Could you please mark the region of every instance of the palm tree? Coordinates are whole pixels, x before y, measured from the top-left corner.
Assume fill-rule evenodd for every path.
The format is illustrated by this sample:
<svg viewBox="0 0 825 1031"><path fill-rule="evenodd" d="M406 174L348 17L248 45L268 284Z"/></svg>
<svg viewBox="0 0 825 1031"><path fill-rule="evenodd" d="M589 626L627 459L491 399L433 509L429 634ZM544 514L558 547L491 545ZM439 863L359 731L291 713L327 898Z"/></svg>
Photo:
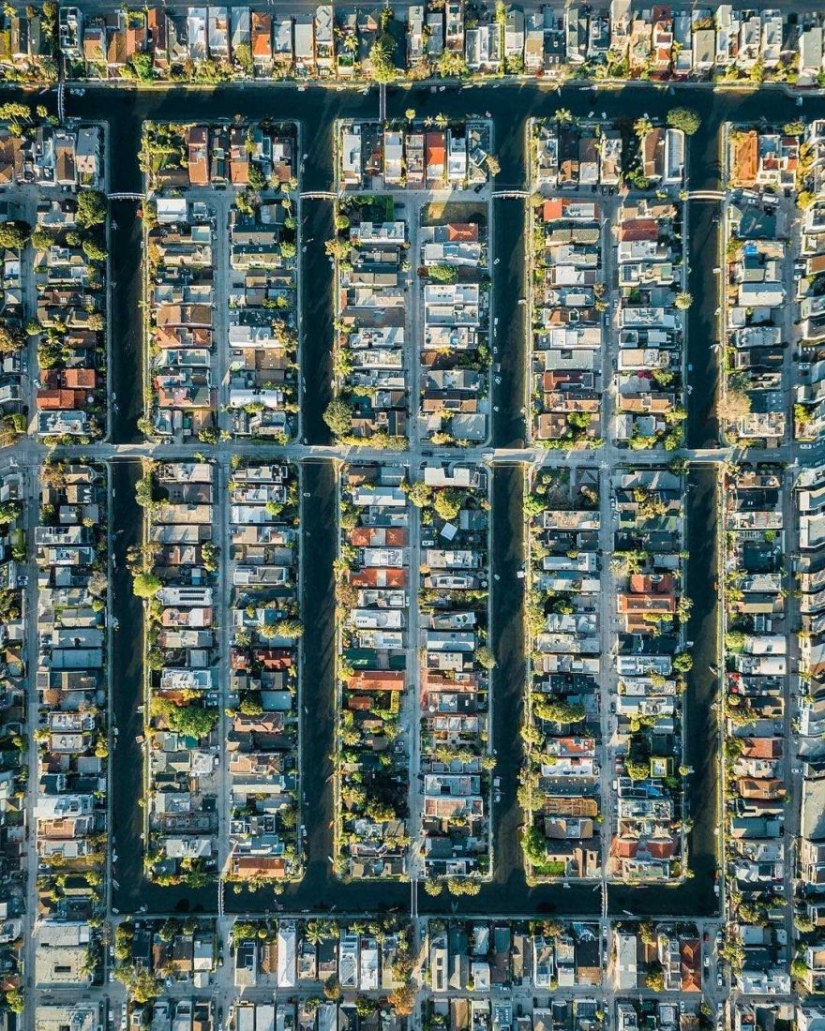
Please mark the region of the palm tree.
<svg viewBox="0 0 825 1031"><path fill-rule="evenodd" d="M560 124L564 124L572 122L573 118L572 112L569 109L561 108L556 111L556 119Z"/></svg>

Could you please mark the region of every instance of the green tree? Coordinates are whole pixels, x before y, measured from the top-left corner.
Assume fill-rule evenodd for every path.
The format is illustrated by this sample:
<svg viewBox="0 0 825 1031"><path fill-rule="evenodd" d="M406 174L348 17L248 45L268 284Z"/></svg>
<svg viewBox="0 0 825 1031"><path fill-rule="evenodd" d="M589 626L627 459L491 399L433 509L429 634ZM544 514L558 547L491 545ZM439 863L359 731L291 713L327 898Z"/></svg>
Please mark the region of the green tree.
<svg viewBox="0 0 825 1031"><path fill-rule="evenodd" d="M291 638L300 638L304 632L304 625L300 620L294 619L289 620L284 620L278 624L277 628L280 636Z"/></svg>
<svg viewBox="0 0 825 1031"><path fill-rule="evenodd" d="M200 738L207 736L215 727L219 718L218 710L213 708L204 708L195 705L179 706L173 705L165 719L172 730L185 736Z"/></svg>
<svg viewBox="0 0 825 1031"><path fill-rule="evenodd" d="M648 764L627 759L626 766L629 777L634 781L646 780L649 776L650 770Z"/></svg>
<svg viewBox="0 0 825 1031"><path fill-rule="evenodd" d="M418 481L408 489L407 495L411 503L418 508L422 508L432 503L433 497L433 491L431 487L422 481Z"/></svg>
<svg viewBox="0 0 825 1031"><path fill-rule="evenodd" d="M443 77L460 77L466 74L468 70L466 61L463 54L459 51L444 50L440 56L438 62L438 68L439 74Z"/></svg>
<svg viewBox="0 0 825 1031"><path fill-rule="evenodd" d="M83 240L82 249L86 257L91 261L104 261L108 255L105 247L101 241L93 237L90 237Z"/></svg>
<svg viewBox="0 0 825 1031"><path fill-rule="evenodd" d="M331 401L323 415L324 420L332 432L337 436L343 436L350 432L352 425L352 410L349 404L343 398L336 398Z"/></svg>
<svg viewBox="0 0 825 1031"><path fill-rule="evenodd" d="M79 193L77 199L77 207L76 222L83 228L90 228L104 223L107 215L107 201L105 195L98 191L86 190Z"/></svg>
<svg viewBox="0 0 825 1031"><path fill-rule="evenodd" d="M254 76L254 60L252 55L251 48L248 44L240 44L234 48L234 59L246 76Z"/></svg>
<svg viewBox="0 0 825 1031"><path fill-rule="evenodd" d="M573 723L585 721L586 714L583 706L577 703L571 703L561 698L540 696L533 703L533 709L536 715L540 719L558 723Z"/></svg>
<svg viewBox="0 0 825 1031"><path fill-rule="evenodd" d="M456 267L448 264L439 263L429 267L427 271L430 278L434 281L451 284L457 280L458 276L458 271Z"/></svg>
<svg viewBox="0 0 825 1031"><path fill-rule="evenodd" d="M681 673L688 673L693 667L693 658L688 652L680 652L673 657L672 665L674 670Z"/></svg>
<svg viewBox="0 0 825 1031"><path fill-rule="evenodd" d="M496 659L491 649L487 645L483 645L476 651L476 660L482 667L488 670L493 670L496 666Z"/></svg>
<svg viewBox="0 0 825 1031"><path fill-rule="evenodd" d="M645 977L645 986L652 991L659 992L664 991L665 985L664 974L659 964L655 964L659 969L652 969Z"/></svg>
<svg viewBox="0 0 825 1031"><path fill-rule="evenodd" d="M532 825L523 832L522 841L522 847L526 859L532 863L536 864L544 862L547 858L547 843L544 836L535 825Z"/></svg>
<svg viewBox="0 0 825 1031"><path fill-rule="evenodd" d="M701 117L694 109L686 107L677 107L670 110L667 115L667 124L671 127L682 130L688 136L693 136L698 130L702 123Z"/></svg>
<svg viewBox="0 0 825 1031"><path fill-rule="evenodd" d="M464 498L463 492L451 488L447 488L438 491L434 497L433 506L436 512L442 519L450 521L457 517L461 509Z"/></svg>
<svg viewBox="0 0 825 1031"><path fill-rule="evenodd" d="M134 54L129 63L136 78L145 82L154 79L153 59L151 54L147 52L142 52Z"/></svg>
<svg viewBox="0 0 825 1031"><path fill-rule="evenodd" d="M379 83L387 83L396 78L397 73L394 63L396 44L392 34L383 31L376 39L370 51L370 61L372 65L373 79Z"/></svg>
<svg viewBox="0 0 825 1031"><path fill-rule="evenodd" d="M18 250L24 247L31 235L31 226L26 222L22 220L8 220L0 223L0 247Z"/></svg>
<svg viewBox="0 0 825 1031"><path fill-rule="evenodd" d="M17 988L11 988L5 992L5 998L6 1004L13 1013L18 1014L22 1014L25 1008L25 999L21 990Z"/></svg>
<svg viewBox="0 0 825 1031"><path fill-rule="evenodd" d="M133 582L133 592L136 597L147 599L153 598L162 587L162 582L159 577L152 573L148 572L143 572L135 576Z"/></svg>

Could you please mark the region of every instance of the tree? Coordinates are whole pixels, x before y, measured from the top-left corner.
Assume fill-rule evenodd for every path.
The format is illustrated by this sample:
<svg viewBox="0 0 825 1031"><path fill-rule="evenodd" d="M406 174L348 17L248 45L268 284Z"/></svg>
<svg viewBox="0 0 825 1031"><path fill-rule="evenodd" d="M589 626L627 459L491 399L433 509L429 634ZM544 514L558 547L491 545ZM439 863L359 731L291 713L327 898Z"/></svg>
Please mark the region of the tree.
<svg viewBox="0 0 825 1031"><path fill-rule="evenodd" d="M339 979L332 974L324 983L323 989L324 995L327 999L334 1002L339 1000L342 995Z"/></svg>
<svg viewBox="0 0 825 1031"><path fill-rule="evenodd" d="M522 846L525 857L532 863L537 864L545 861L547 857L547 843L545 838L534 824L524 831L522 838Z"/></svg>
<svg viewBox="0 0 825 1031"><path fill-rule="evenodd" d="M458 276L458 272L457 267L441 263L428 267L428 276L434 281L451 284L457 280Z"/></svg>
<svg viewBox="0 0 825 1031"><path fill-rule="evenodd" d="M251 48L248 44L240 44L234 47L234 59L246 76L254 76L254 60L252 55Z"/></svg>
<svg viewBox="0 0 825 1031"><path fill-rule="evenodd" d="M693 658L688 652L680 652L673 657L672 666L675 671L681 673L686 673L693 669Z"/></svg>
<svg viewBox="0 0 825 1031"><path fill-rule="evenodd" d="M134 1002L140 1005L145 1005L162 994L163 988L163 982L143 966L135 972L128 989L129 993Z"/></svg>
<svg viewBox="0 0 825 1031"><path fill-rule="evenodd" d="M334 435L339 436L347 434L351 430L352 424L352 410L348 403L342 398L337 398L332 400L323 414L323 418Z"/></svg>
<svg viewBox="0 0 825 1031"><path fill-rule="evenodd" d="M433 497L433 491L431 487L422 481L418 481L408 489L407 495L410 502L418 508L422 508L432 503Z"/></svg>
<svg viewBox="0 0 825 1031"><path fill-rule="evenodd" d="M394 56L396 48L396 44L392 35L383 31L376 39L370 51L370 61L372 65L373 79L379 83L386 83L391 81L395 78L397 73L394 63Z"/></svg>
<svg viewBox="0 0 825 1031"><path fill-rule="evenodd" d="M7 322L0 325L0 354L4 355L14 353L22 349L26 340L25 335L22 330L16 328L12 328Z"/></svg>
<svg viewBox="0 0 825 1031"><path fill-rule="evenodd" d="M449 521L456 518L462 506L464 498L463 492L450 488L440 490L435 494L433 506L437 514L443 519Z"/></svg>
<svg viewBox="0 0 825 1031"><path fill-rule="evenodd" d="M18 1014L24 1013L25 1005L25 999L20 989L15 988L11 988L5 992L5 998L6 1004L13 1013Z"/></svg>
<svg viewBox="0 0 825 1031"><path fill-rule="evenodd" d="M394 1010L397 1016L401 1017L410 1016L415 1008L416 993L412 985L409 980L389 994L387 998L387 1002Z"/></svg>
<svg viewBox="0 0 825 1031"><path fill-rule="evenodd" d="M664 991L665 985L664 974L659 964L655 964L659 969L653 969L645 976L645 986L652 991L660 992Z"/></svg>
<svg viewBox="0 0 825 1031"><path fill-rule="evenodd" d="M584 707L576 703L570 703L561 698L546 697L540 697L533 702L534 712L539 719L559 723L573 723L585 721L586 716Z"/></svg>
<svg viewBox="0 0 825 1031"><path fill-rule="evenodd" d="M685 290L677 294L674 303L676 308L680 310L688 310L691 306L693 299L691 294Z"/></svg>
<svg viewBox="0 0 825 1031"><path fill-rule="evenodd" d="M159 577L152 573L148 572L143 572L135 576L133 582L133 594L137 597L146 599L150 599L154 597L162 587L162 582Z"/></svg>
<svg viewBox="0 0 825 1031"><path fill-rule="evenodd" d="M90 237L83 240L82 249L86 257L91 261L104 261L108 255L105 247L97 238Z"/></svg>
<svg viewBox="0 0 825 1031"><path fill-rule="evenodd" d="M652 124L649 118L645 116L637 118L633 125L633 128L636 135L640 140L647 136L647 135L652 129Z"/></svg>
<svg viewBox="0 0 825 1031"><path fill-rule="evenodd" d="M647 763L630 760L626 760L626 767L629 777L634 781L640 781L645 780L649 777L650 769Z"/></svg>
<svg viewBox="0 0 825 1031"><path fill-rule="evenodd" d="M325 251L327 255L337 260L342 260L347 257L350 249L350 245L348 241L335 237L325 242Z"/></svg>
<svg viewBox="0 0 825 1031"><path fill-rule="evenodd" d="M730 422L735 422L748 416L751 412L751 400L746 392L730 387L720 394L717 406L717 413L720 419Z"/></svg>
<svg viewBox="0 0 825 1031"><path fill-rule="evenodd" d="M488 670L493 670L496 666L496 659L491 649L485 645L481 645L476 652L476 660L482 667Z"/></svg>
<svg viewBox="0 0 825 1031"><path fill-rule="evenodd" d="M240 701L239 710L243 715L252 716L257 716L262 714L264 710L260 700L257 696L248 695Z"/></svg>
<svg viewBox="0 0 825 1031"><path fill-rule="evenodd" d="M438 68L439 74L443 77L459 77L465 75L468 71L466 61L463 54L459 51L444 50L440 56L438 62Z"/></svg>
<svg viewBox="0 0 825 1031"><path fill-rule="evenodd" d="M501 169L499 160L494 155L488 155L486 161L487 171L490 177L494 177L498 175Z"/></svg>
<svg viewBox="0 0 825 1031"><path fill-rule="evenodd" d="M8 220L0 223L0 247L18 250L23 247L30 237L31 233L31 226L26 222L22 220Z"/></svg>
<svg viewBox="0 0 825 1031"><path fill-rule="evenodd" d="M43 226L39 226L33 230L31 237L32 245L38 250L45 250L52 246L56 240L56 234L51 230Z"/></svg>
<svg viewBox="0 0 825 1031"><path fill-rule="evenodd" d="M173 705L171 709L165 718L171 729L177 733L197 738L199 739L208 735L215 727L219 718L218 710L205 708L193 705L181 706Z"/></svg>
<svg viewBox="0 0 825 1031"><path fill-rule="evenodd" d="M646 920L639 925L639 935L643 944L647 946L651 946L655 944L656 940L656 931L652 921Z"/></svg>
<svg viewBox="0 0 825 1031"><path fill-rule="evenodd" d="M83 228L90 228L104 223L107 215L107 201L105 195L98 191L86 190L78 193L76 220L79 226Z"/></svg>
<svg viewBox="0 0 825 1031"><path fill-rule="evenodd" d="M276 626L280 636L291 638L300 638L304 632L304 625L299 619L292 619L283 621Z"/></svg>
<svg viewBox="0 0 825 1031"><path fill-rule="evenodd" d="M688 136L694 135L700 127L702 121L700 116L694 109L686 107L676 107L669 111L666 118L667 123L670 127L682 130Z"/></svg>
<svg viewBox="0 0 825 1031"><path fill-rule="evenodd" d="M133 55L129 62L134 73L137 79L145 82L154 79L153 60L152 55L147 52L140 52Z"/></svg>

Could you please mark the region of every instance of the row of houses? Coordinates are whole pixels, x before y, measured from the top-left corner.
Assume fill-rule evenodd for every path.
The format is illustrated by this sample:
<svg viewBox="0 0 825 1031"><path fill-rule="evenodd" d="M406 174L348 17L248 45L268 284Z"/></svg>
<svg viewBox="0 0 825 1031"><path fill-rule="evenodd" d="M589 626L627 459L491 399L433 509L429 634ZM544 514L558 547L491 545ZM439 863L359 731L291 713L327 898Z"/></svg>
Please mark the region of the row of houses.
<svg viewBox="0 0 825 1031"><path fill-rule="evenodd" d="M614 125L571 119L567 111L567 120L531 119L529 123L531 177L534 185L543 191L583 191L613 193L628 185L637 190L681 188L685 174L685 138L683 130L654 125L646 118L639 119L632 125Z"/></svg>
<svg viewBox="0 0 825 1031"><path fill-rule="evenodd" d="M280 123L267 119L259 122L199 124L148 122L144 124L141 157L148 191L158 193L202 187L233 187L240 190L271 191L276 192L282 188L297 189L296 149L297 129L294 123Z"/></svg>
<svg viewBox="0 0 825 1031"><path fill-rule="evenodd" d="M822 817L825 806L825 754L822 735L825 728L825 649L823 641L822 594L821 588L824 520L822 468L814 468L802 475L794 493L799 549L794 565L794 585L799 597L800 628L798 633L800 693L798 731L796 738L798 772L802 773L801 786L799 836L794 874L799 879L794 921L797 934L796 948L791 970L802 992L819 995L825 985L825 960L822 931L825 921L825 822Z"/></svg>
<svg viewBox="0 0 825 1031"><path fill-rule="evenodd" d="M190 918L182 921L174 917L163 920L126 919L116 924L114 938L114 964L119 976L129 983L132 979L150 977L166 981L171 986L187 986L196 989L206 989L216 968L219 953L215 920ZM169 1031L168 1019L164 1022L164 1010L156 1008L152 1022L153 1028L165 1023L165 1031ZM138 1017L138 1010L133 1010L131 1024L140 1026L142 1022Z"/></svg>
<svg viewBox="0 0 825 1031"><path fill-rule="evenodd" d="M138 500L147 512L149 523L146 546L133 558L134 592L145 600L147 627L146 683L148 710L145 716L144 758L147 766L147 793L144 811L146 834L145 868L148 877L160 885L184 883L196 888L215 874L218 864L219 744L216 730L219 719L217 576L220 542L215 540L216 510L216 467L202 460L161 463L147 468L138 486Z"/></svg>
<svg viewBox="0 0 825 1031"><path fill-rule="evenodd" d="M724 476L725 715L724 768L727 883L732 886L728 896L728 922L739 945L730 959L737 986L746 994L776 994L790 991L789 948L784 928L785 890L792 876L785 834L785 818L789 802L790 742L783 733L789 670L788 619L784 573L786 546L783 506L783 472L777 467L739 467Z"/></svg>
<svg viewBox="0 0 825 1031"><path fill-rule="evenodd" d="M228 342L230 350L228 398L232 435L286 443L296 432L298 402L297 221L292 212L293 201L288 197L266 198L256 194L256 203L243 213L234 205L229 214L229 261L230 265Z"/></svg>
<svg viewBox="0 0 825 1031"><path fill-rule="evenodd" d="M444 4L411 4L388 14L381 8L320 5L313 11L275 13L242 7L192 6L175 13L156 6L140 12L91 13L76 7L60 7L59 31L40 14L10 21L0 63L19 68L26 78L55 78L51 49L56 43L73 76L100 78L267 77L368 78L378 70L389 77L411 77L522 74L565 78L572 74L617 79L763 81L766 77L807 86L821 85L823 74L823 21L815 9L790 17L780 9L740 10L727 3L716 8L688 8L664 4L648 6L617 0L601 5L541 5L537 10L511 3L501 10L491 5L470 8L461 0L449 0Z"/></svg>
<svg viewBox="0 0 825 1031"><path fill-rule="evenodd" d="M437 444L465 441L480 445L489 437L491 348L490 343L490 294L489 211L486 205L480 209L466 205L468 221L436 221L426 216L428 208L422 208L419 232L418 277L421 333L419 383L419 438Z"/></svg>
<svg viewBox="0 0 825 1031"><path fill-rule="evenodd" d="M72 200L53 201L52 186L75 188L86 179L88 186L100 185L101 132L97 126L57 131L22 106L18 121L0 125L0 215L15 230L16 244L3 250L0 277L0 335L4 347L0 362L0 404L2 441L8 443L28 429L30 400L26 388L26 375L30 375L28 346L30 324L50 324L53 315L72 324L64 336L38 337L44 383L36 393L37 429L87 431L92 426L82 418L62 417L46 416L45 412L85 408L91 396L82 388L97 385L95 366L99 357L88 349L95 339L91 333L88 347L80 325L87 316L68 290L102 283L102 268L81 251L81 232L73 215L77 207ZM77 146L81 151L82 177L78 175ZM30 299L36 291L38 302L35 310ZM68 232L75 246L65 244Z"/></svg>
<svg viewBox="0 0 825 1031"><path fill-rule="evenodd" d="M295 431L297 401L297 280L298 229L295 168L296 126L264 123L212 126L151 123L144 130L144 165L152 198L146 223L153 397L150 430L162 438L216 440L220 428L237 436L286 442ZM226 396L218 397L223 374L212 365L229 346ZM227 266L219 268L215 234L229 235ZM215 190L232 186L230 198ZM226 407L226 417L220 420L218 407Z"/></svg>
<svg viewBox="0 0 825 1031"><path fill-rule="evenodd" d="M418 593L420 643L420 792L414 804L418 808L422 841L420 860L428 880L447 879L450 890L459 893L490 873L492 772L496 764L490 752L489 717L491 676L496 660L489 639L490 544L489 485L486 470L459 464L424 466L423 479L412 486L410 496L420 511L420 542Z"/></svg>
<svg viewBox="0 0 825 1031"><path fill-rule="evenodd" d="M381 123L366 121L340 121L336 123L337 175L339 185L342 190L460 190L478 187L486 183L491 175L491 124L486 121L471 120L449 123L444 115L435 119L413 120L402 127L387 129Z"/></svg>
<svg viewBox="0 0 825 1031"><path fill-rule="evenodd" d="M377 878L398 877L407 871L409 838L409 750L403 730L409 724L412 693L407 668L410 619L410 517L405 468L393 465L361 464L345 467L340 482L339 551L335 601L341 614L339 629L337 775L336 866L348 876Z"/></svg>
<svg viewBox="0 0 825 1031"><path fill-rule="evenodd" d="M227 744L230 785L230 841L227 873L230 879L249 885L258 881L293 879L299 875L302 863L298 751L300 714L299 701L299 641L303 627L299 620L299 525L300 485L298 468L290 464L242 462L234 469L228 486L232 640L229 693L233 700Z"/></svg>
<svg viewBox="0 0 825 1031"><path fill-rule="evenodd" d="M154 201L157 218L146 222L148 348L152 387L149 432L161 438L183 440L204 436L207 440L214 429L214 413L217 407L217 390L212 377L212 363L215 350L214 315L216 300L215 239L215 211L205 201L156 196Z"/></svg>
<svg viewBox="0 0 825 1031"><path fill-rule="evenodd" d="M782 236L780 215L775 198L761 198L752 192L735 191L726 205L725 231L726 235L723 301L723 339L726 357L724 395L720 413L727 432L733 439L758 440L769 446L782 443L789 425L784 401L786 362L792 328L785 282L790 243Z"/></svg>
<svg viewBox="0 0 825 1031"><path fill-rule="evenodd" d="M701 998L702 986L702 944L695 925L647 922L643 924L626 922L613 926L612 945L609 961L609 970L616 992L636 991L643 986L656 991L677 992L684 996ZM628 1000L618 1002L617 1025L627 1028L638 1027L640 1018L644 1021L647 1014ZM709 959L712 949L706 937L705 958ZM680 1002L682 1013L687 1009L685 1002ZM660 1022L664 1014L659 1014Z"/></svg>
<svg viewBox="0 0 825 1031"><path fill-rule="evenodd" d="M529 874L532 880L600 878L603 870L601 791L603 745L598 714L601 664L599 599L601 591L599 476L595 469L541 471L534 475L524 504L528 517L529 574L527 624L531 642L531 656L525 708L524 808L530 819L522 843Z"/></svg>
<svg viewBox="0 0 825 1031"><path fill-rule="evenodd" d="M532 406L534 439L546 447L588 446L601 440L601 404L606 311L603 248L611 243L602 236L603 217L600 204L587 198L551 197L532 209L531 249L533 270L530 281L532 353Z"/></svg>
<svg viewBox="0 0 825 1031"><path fill-rule="evenodd" d="M602 945L597 924L582 923L566 924L555 921L528 925L507 921L492 923L486 921L468 922L453 920L437 929L430 924L427 937L428 953L426 959L431 991L435 997L449 996L451 992L462 993L469 982L477 994L532 987L536 993L600 985L602 976ZM500 1022L512 1027L513 1015L508 1021Z"/></svg>
<svg viewBox="0 0 825 1031"><path fill-rule="evenodd" d="M0 16L0 67L4 79L15 81L55 81L58 77L58 6L44 3L40 8L29 6L20 9L10 8Z"/></svg>
<svg viewBox="0 0 825 1031"><path fill-rule="evenodd" d="M794 438L814 440L825 431L825 367L821 360L821 349L825 340L825 304L819 296L825 281L825 120L816 120L806 127L801 144L806 156L797 176L797 205L803 209L802 224L799 236L799 254L794 266L796 289L799 363L796 367L796 381L793 385L794 395Z"/></svg>
<svg viewBox="0 0 825 1031"><path fill-rule="evenodd" d="M26 657L24 648L26 608L25 575L22 571L27 555L25 527L27 515L21 473L8 469L0 477L0 879L3 886L3 899L0 903L0 961L6 971L10 991L22 986L21 952L23 943L23 916L30 906L27 896L28 863L33 862L26 845L30 830L29 810L23 802L28 786L28 767L26 761L27 732Z"/></svg>
<svg viewBox="0 0 825 1031"><path fill-rule="evenodd" d="M615 438L619 444L632 448L662 447L669 451L679 447L683 440L682 423L686 416L683 388L683 343L686 321L683 305L691 300L682 290L685 281L684 230L684 206L664 200L626 200L618 210L615 254L618 285L618 348L616 358Z"/></svg>
<svg viewBox="0 0 825 1031"><path fill-rule="evenodd" d="M107 667L109 629L107 620L108 564L108 486L105 466L51 464L41 468L40 521L33 532L37 567L37 605L38 663L36 677L39 722L35 732L38 787L33 809L39 878L36 905L39 919L35 950L35 981L39 987L89 986L100 944L93 930L105 911L106 847L111 830L107 824L109 735L108 730L109 689Z"/></svg>
<svg viewBox="0 0 825 1031"><path fill-rule="evenodd" d="M13 240L2 256L0 327L3 339L0 397L5 442L26 431L30 413L25 376L33 376L27 360L29 338L36 338L39 375L34 396L33 430L46 440L92 441L105 433L106 315L107 205L103 191L105 176L103 127L83 125L70 129L56 129L23 107L16 120L0 126L0 212Z"/></svg>
<svg viewBox="0 0 825 1031"><path fill-rule="evenodd" d="M233 929L233 939L236 945L235 978L237 987L249 987L250 975L257 987L273 983L279 994L288 989L304 990L335 982L341 994L354 992L365 993L392 992L405 982L402 975L403 959L408 944L406 929L397 929L393 921L370 924L366 929L358 924L351 926L330 921L303 921L279 920L276 927L236 922ZM271 1017L263 1005L245 1013L242 1001L235 1010L238 1028L262 1031ZM345 995L347 1002L353 997Z"/></svg>
<svg viewBox="0 0 825 1031"><path fill-rule="evenodd" d="M25 114L27 105L23 104L21 113L0 128L0 187L7 191L12 186L33 185L47 187L104 189L104 174L103 131L100 125L82 125L77 128L56 128L30 110Z"/></svg>
<svg viewBox="0 0 825 1031"><path fill-rule="evenodd" d="M0 274L0 339L3 343L4 352L0 358L0 439L5 444L11 443L17 435L26 432L28 424L28 406L25 391L25 376L28 371L28 355L26 325L27 320L25 304L23 250L15 248L2 250Z"/></svg>
<svg viewBox="0 0 825 1031"><path fill-rule="evenodd" d="M409 419L410 363L409 353L410 267L408 223L396 214L392 193L380 198L352 196L339 201L337 223L341 227L336 238L336 313L333 364L336 380L336 394L345 417L339 426L332 426L339 436L375 443L377 438L392 446L406 440Z"/></svg>
<svg viewBox="0 0 825 1031"><path fill-rule="evenodd" d="M679 474L661 469L647 469L634 472L620 472L613 478L611 507L615 513L611 567L617 631L615 668L610 671L611 707L615 706L618 742L613 763L615 810L611 817L608 874L624 882L675 881L686 872L686 833L684 801L684 777L691 771L683 766L682 699L692 661L685 635L691 604L685 593L683 552L685 537L684 481Z"/></svg>

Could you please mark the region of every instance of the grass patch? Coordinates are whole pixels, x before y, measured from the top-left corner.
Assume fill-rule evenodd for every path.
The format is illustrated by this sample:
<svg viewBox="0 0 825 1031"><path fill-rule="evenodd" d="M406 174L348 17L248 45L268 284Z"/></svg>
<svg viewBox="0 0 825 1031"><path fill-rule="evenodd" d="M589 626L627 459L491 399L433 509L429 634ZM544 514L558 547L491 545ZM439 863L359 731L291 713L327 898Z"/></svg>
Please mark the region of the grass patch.
<svg viewBox="0 0 825 1031"><path fill-rule="evenodd" d="M421 226L431 226L448 223L476 223L486 228L487 222L487 203L439 201L421 206L420 221Z"/></svg>

